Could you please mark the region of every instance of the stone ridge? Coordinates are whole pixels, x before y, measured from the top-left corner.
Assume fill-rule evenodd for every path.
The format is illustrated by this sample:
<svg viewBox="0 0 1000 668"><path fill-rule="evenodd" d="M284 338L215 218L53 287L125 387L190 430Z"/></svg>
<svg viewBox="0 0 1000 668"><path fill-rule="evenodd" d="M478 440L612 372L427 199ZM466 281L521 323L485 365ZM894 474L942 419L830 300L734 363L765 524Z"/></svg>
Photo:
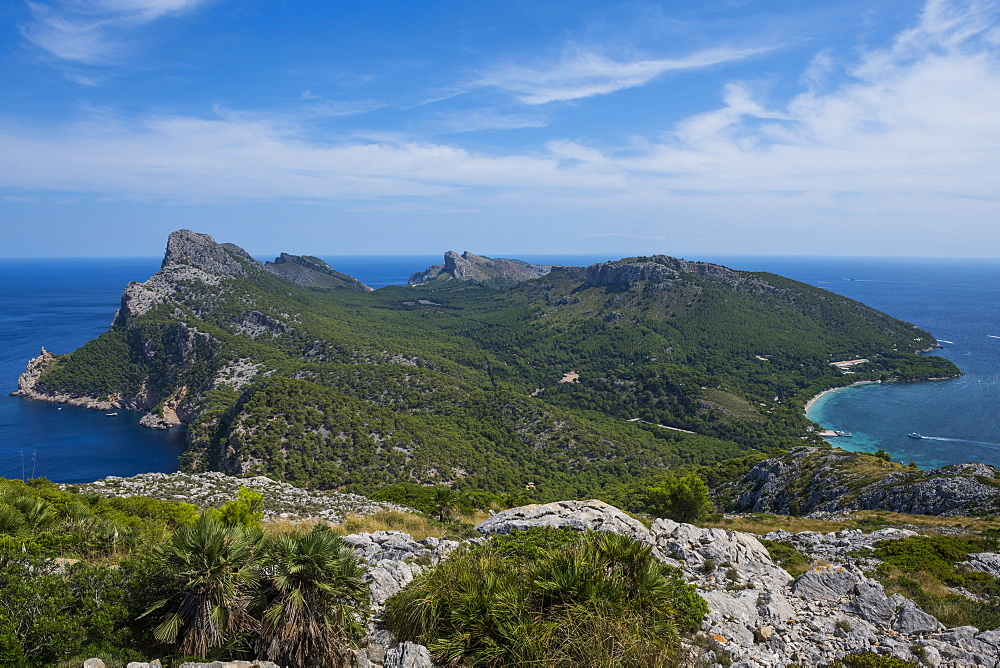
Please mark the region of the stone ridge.
<svg viewBox="0 0 1000 668"><path fill-rule="evenodd" d="M452 250L445 253L443 265L433 265L424 271L411 274L409 281L409 285L417 285L436 280L465 280L481 282L497 280L521 282L546 275L552 270L552 265L538 265L515 259L497 258L476 255L467 251L460 255Z"/></svg>
<svg viewBox="0 0 1000 668"><path fill-rule="evenodd" d="M728 499L736 512L760 512L786 514L832 513L862 510L881 510L900 513L943 516L995 514L1000 509L1000 475L995 467L977 463L957 464L937 469L921 471L888 464L884 474L873 473L869 464L864 474L857 473L856 465L876 463L869 454L800 446L784 456L761 461L741 480L714 490L718 496Z"/></svg>
<svg viewBox="0 0 1000 668"><path fill-rule="evenodd" d="M241 248L233 244L219 244L209 235L182 229L169 234L165 255L161 265L161 270L173 265L188 265L201 269L214 276L230 278L248 275L248 268L260 269L264 266Z"/></svg>
<svg viewBox="0 0 1000 668"><path fill-rule="evenodd" d="M587 501L568 501L524 506L500 512L478 525L477 530L485 535L500 533L504 534L536 526L569 527L582 531L587 530L603 531L624 535L641 542L652 543L652 536L642 523L601 500L589 500Z"/></svg>
<svg viewBox="0 0 1000 668"><path fill-rule="evenodd" d="M588 286L601 287L616 285L630 287L641 280L656 283L676 279L681 272L737 283L743 280L739 272L720 265L700 262L692 262L664 255L656 255L649 257L626 258L618 261L598 263L587 267L585 281Z"/></svg>
<svg viewBox="0 0 1000 668"><path fill-rule="evenodd" d="M322 260L313 256L297 256L282 252L273 262L266 262L263 266L264 270L287 280L306 287L323 288L342 288L359 292L367 292L373 290L354 277L335 270Z"/></svg>

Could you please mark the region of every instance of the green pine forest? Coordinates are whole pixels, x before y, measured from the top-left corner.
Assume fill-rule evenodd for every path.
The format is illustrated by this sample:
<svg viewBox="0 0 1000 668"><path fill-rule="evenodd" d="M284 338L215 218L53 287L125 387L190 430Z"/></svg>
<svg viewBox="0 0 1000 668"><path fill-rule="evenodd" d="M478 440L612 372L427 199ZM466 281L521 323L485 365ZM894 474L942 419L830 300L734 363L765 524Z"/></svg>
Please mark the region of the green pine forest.
<svg viewBox="0 0 1000 668"><path fill-rule="evenodd" d="M936 344L931 334L847 298L772 274L739 272L709 265L688 272L672 257L632 258L609 264L609 270L658 264L675 270L670 278L594 284L585 268L556 268L547 276L522 283L439 280L416 287L388 287L372 292L301 286L270 274L237 255L246 275L220 278L217 286L196 280L175 281L158 306L136 317L124 311L109 331L58 360L43 373L38 389L101 398L123 398L158 415L171 408L187 423L187 450L180 462L184 470L267 476L305 486L367 492L388 484L448 485L463 491L509 492L530 487L536 501L610 496L624 484L644 484L670 469L705 465L755 454L775 454L814 437L803 414L804 403L819 391L861 380L916 380L957 375L958 369L942 358L917 353ZM861 357L871 360L845 375L829 362Z"/></svg>

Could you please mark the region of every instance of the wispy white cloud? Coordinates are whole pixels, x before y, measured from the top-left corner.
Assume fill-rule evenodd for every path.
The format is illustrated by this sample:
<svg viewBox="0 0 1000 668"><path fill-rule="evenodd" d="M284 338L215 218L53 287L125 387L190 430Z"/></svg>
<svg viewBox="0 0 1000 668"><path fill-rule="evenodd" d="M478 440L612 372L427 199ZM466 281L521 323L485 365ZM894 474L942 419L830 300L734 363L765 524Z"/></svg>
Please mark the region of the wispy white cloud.
<svg viewBox="0 0 1000 668"><path fill-rule="evenodd" d="M129 42L130 33L140 27L161 18L183 14L212 0L52 0L48 2L27 2L32 19L20 27L22 35L37 47L62 60L88 64L103 64L115 61Z"/></svg>
<svg viewBox="0 0 1000 668"><path fill-rule="evenodd" d="M1000 163L1000 40L996 40L998 17L982 3L930 2L917 23L886 47L848 61L833 51L822 56L821 69L850 73L850 77L815 85L806 80L800 93L778 101L743 81L727 85L719 108L690 117L660 133L614 150L582 140L553 140L523 151L476 151L451 143L409 139L391 134L322 142L310 137L304 121L258 115L220 114L212 117L150 116L134 121L96 113L89 121L56 129L0 120L0 185L25 191L93 192L113 197L175 202L319 200L349 207L435 211L476 210L524 223L528 234L555 213L578 222L577 234L607 235L608 220L621 220L620 238L676 237L682 226L700 225L698 235L736 239L794 234L805 225L826 227L845 244L886 243L949 223L954 231L948 239L978 235L981 254L1000 253L996 222L1000 204L996 183Z"/></svg>
<svg viewBox="0 0 1000 668"><path fill-rule="evenodd" d="M506 113L490 108L473 108L439 114L437 121L430 123L431 131L441 134L454 134L467 132L545 127L548 122L544 114L515 113Z"/></svg>
<svg viewBox="0 0 1000 668"><path fill-rule="evenodd" d="M508 66L488 72L475 82L476 86L493 87L510 91L523 103L535 105L559 101L568 101L606 94L643 85L666 72L697 69L743 59L766 52L768 48L747 49L716 49L703 51L680 58L670 59L614 60L593 52L578 51L568 55L560 62L545 68L518 66Z"/></svg>
<svg viewBox="0 0 1000 668"><path fill-rule="evenodd" d="M298 198L311 199L361 199L453 195L468 187L525 188L553 186L600 189L609 185L604 176L585 168L560 176L557 161L547 157L483 155L444 144L386 138L382 142L355 140L326 145L301 140L301 129L287 122L235 117L206 119L174 116L150 117L134 123L99 115L56 133L0 122L0 153L24 158L17 170L9 160L0 165L0 184L14 187L115 193L128 197L149 197L179 200Z"/></svg>

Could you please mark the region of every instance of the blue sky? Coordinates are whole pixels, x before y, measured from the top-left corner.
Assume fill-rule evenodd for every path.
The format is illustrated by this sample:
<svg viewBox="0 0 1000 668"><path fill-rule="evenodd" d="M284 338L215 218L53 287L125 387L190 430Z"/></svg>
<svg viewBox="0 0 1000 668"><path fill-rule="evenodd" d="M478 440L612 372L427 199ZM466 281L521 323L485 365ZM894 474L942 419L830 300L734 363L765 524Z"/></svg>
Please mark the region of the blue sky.
<svg viewBox="0 0 1000 668"><path fill-rule="evenodd" d="M6 257L156 255L172 229L187 227L260 253L437 253L450 248L484 253L741 254L1000 256L1000 0L821 2L766 0L635 2L592 1L396 2L238 0L11 0L0 5L0 254Z"/></svg>

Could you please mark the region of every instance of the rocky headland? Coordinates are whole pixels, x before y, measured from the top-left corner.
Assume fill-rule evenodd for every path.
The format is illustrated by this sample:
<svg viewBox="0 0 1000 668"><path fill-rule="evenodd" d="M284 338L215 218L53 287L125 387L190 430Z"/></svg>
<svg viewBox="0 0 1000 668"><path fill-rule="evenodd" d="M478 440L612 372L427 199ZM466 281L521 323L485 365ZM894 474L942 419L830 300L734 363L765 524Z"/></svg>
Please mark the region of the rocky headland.
<svg viewBox="0 0 1000 668"><path fill-rule="evenodd" d="M322 260L313 256L299 256L282 253L272 262L266 262L262 267L267 271L300 285L307 287L328 289L337 288L358 292L367 292L373 289L353 277L335 270Z"/></svg>

